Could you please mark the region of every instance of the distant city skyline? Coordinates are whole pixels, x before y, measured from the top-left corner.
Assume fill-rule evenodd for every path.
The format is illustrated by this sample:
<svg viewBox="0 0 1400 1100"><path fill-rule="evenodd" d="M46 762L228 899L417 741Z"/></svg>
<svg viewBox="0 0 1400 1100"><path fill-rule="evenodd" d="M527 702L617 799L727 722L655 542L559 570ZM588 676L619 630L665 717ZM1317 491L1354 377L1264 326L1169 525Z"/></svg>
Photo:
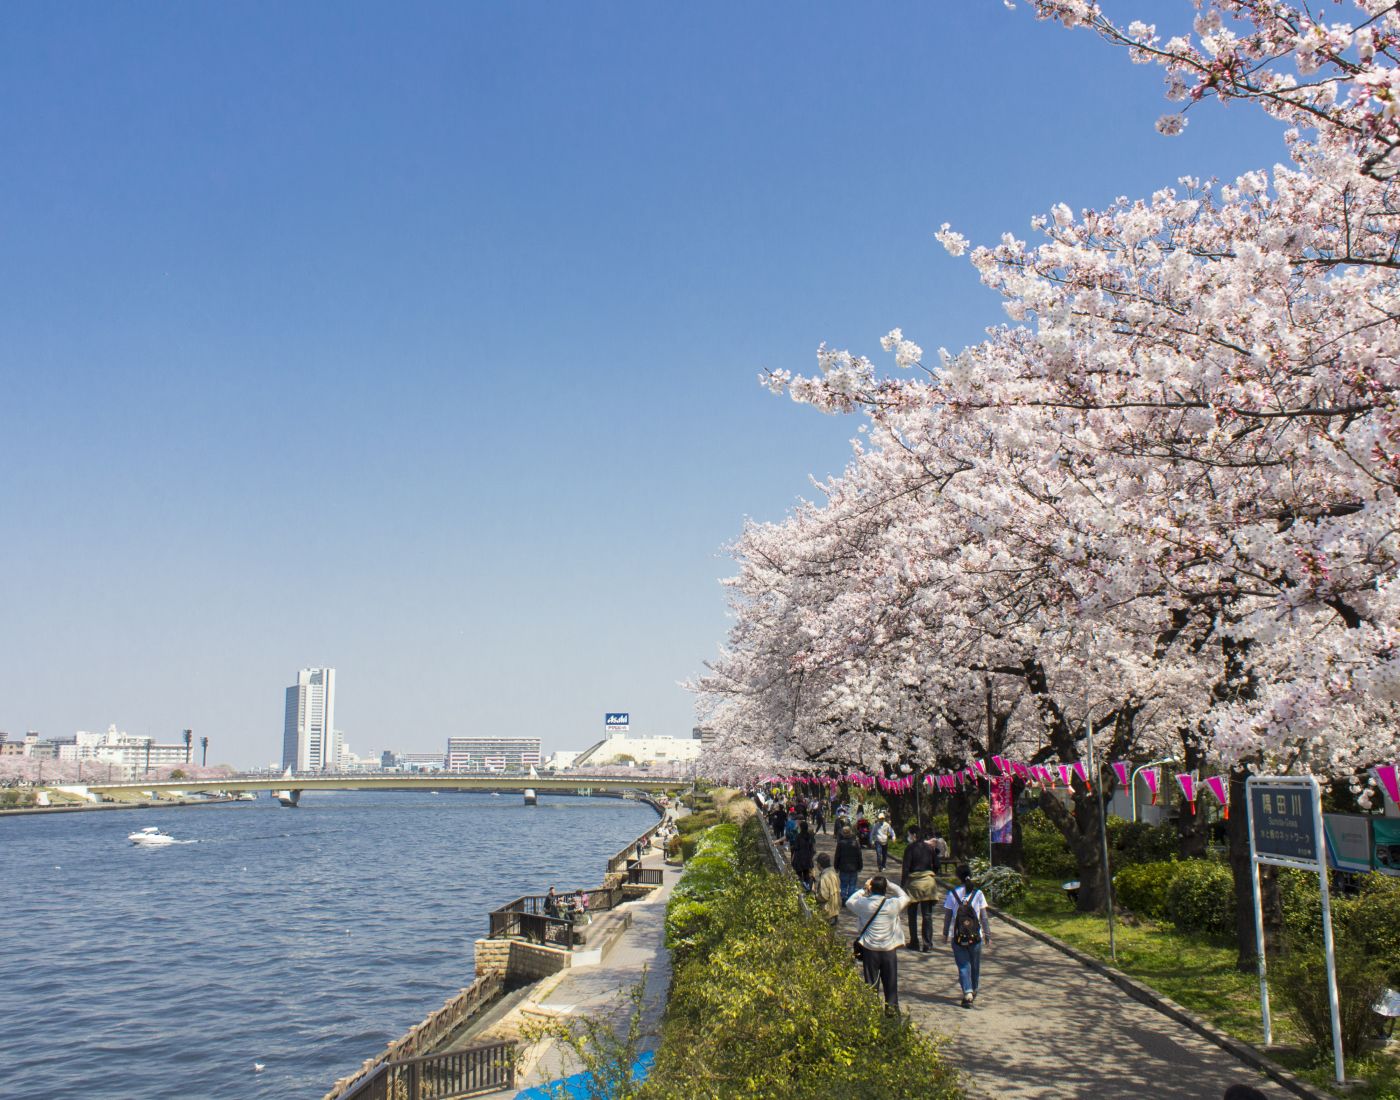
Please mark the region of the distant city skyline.
<svg viewBox="0 0 1400 1100"><path fill-rule="evenodd" d="M125 8L24 5L8 10L0 52L6 264L0 269L6 537L0 545L0 729L62 735L116 725L169 742L185 727L210 738L210 760L248 767L280 759L288 670L337 668L337 719L354 751L438 751L446 734L539 736L545 753L589 744L607 708L630 709L638 732L686 737L696 718L683 682L717 651L727 628L725 547L749 518L775 520L846 463L857 423L796 407L757 384L764 369L812 370L821 341L881 359L879 338L896 326L927 349L961 348L1004 320L1000 300L932 239L944 221L980 244L1019 234L1055 203L1103 209L1117 194L1147 195L1186 174L1227 179L1286 157L1275 126L1249 111L1201 110L1180 138L1161 137L1162 73L1094 40L1037 22L1024 4L754 5L333 5ZM1161 20L1160 4L1122 0L1115 13Z"/></svg>

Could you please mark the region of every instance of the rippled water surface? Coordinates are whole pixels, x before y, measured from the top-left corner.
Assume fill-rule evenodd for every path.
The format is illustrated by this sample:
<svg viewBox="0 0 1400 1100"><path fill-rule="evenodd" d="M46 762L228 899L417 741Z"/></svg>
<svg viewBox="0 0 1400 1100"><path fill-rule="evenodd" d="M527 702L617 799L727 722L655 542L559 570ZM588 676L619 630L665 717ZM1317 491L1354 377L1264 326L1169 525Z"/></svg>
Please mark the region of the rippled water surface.
<svg viewBox="0 0 1400 1100"><path fill-rule="evenodd" d="M0 818L0 1016L8 1035L0 1096L41 1095L95 1099L320 1097L335 1079L354 1069L472 979L472 941L487 934L487 911L523 893L600 883L606 859L656 821L648 806L615 800L542 796L539 807L524 807L518 793L309 792L295 811L268 800L214 806ZM191 843L149 851L130 846L126 835L149 824Z"/></svg>

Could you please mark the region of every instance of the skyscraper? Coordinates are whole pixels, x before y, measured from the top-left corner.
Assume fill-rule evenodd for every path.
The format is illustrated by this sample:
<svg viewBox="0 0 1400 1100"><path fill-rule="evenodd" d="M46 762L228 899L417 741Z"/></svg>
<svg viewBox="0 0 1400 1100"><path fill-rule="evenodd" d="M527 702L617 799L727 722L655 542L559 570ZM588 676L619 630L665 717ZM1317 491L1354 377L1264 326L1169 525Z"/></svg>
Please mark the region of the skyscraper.
<svg viewBox="0 0 1400 1100"><path fill-rule="evenodd" d="M339 734L334 725L334 694L335 670L328 668L300 670L296 683L286 689L284 730L283 766L299 771L333 771L338 767L340 753Z"/></svg>

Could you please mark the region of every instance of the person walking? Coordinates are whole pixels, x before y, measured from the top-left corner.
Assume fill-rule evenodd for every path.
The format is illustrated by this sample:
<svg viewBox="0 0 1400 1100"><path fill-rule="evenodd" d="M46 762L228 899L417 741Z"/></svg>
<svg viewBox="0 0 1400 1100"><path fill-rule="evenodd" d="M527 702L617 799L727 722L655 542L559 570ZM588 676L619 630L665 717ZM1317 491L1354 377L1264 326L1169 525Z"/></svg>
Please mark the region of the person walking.
<svg viewBox="0 0 1400 1100"><path fill-rule="evenodd" d="M796 834L789 843L792 866L800 881L804 890L810 892L812 885L812 872L816 845L815 838L807 822L804 818L800 823Z"/></svg>
<svg viewBox="0 0 1400 1100"><path fill-rule="evenodd" d="M888 858L888 849L895 836L894 831L888 820L888 815L882 810L877 816L877 821L872 833L872 844L875 852L878 872L884 872Z"/></svg>
<svg viewBox="0 0 1400 1100"><path fill-rule="evenodd" d="M898 949L905 941L901 913L908 904L908 898L900 887L887 881L885 876L877 874L867 881L863 889L849 897L845 904L863 924L862 930L856 941L863 967L864 978L868 984L882 989L887 1012L898 1011Z"/></svg>
<svg viewBox="0 0 1400 1100"><path fill-rule="evenodd" d="M825 851L816 856L816 863L819 870L814 892L818 905L832 927L836 926L843 903L839 875L832 866L831 856Z"/></svg>
<svg viewBox="0 0 1400 1100"><path fill-rule="evenodd" d="M790 846L796 837L799 829L799 819L795 808L790 810L784 827L784 834L783 838Z"/></svg>
<svg viewBox="0 0 1400 1100"><path fill-rule="evenodd" d="M835 850L834 865L840 877L841 901L843 905L858 889L858 876L863 867L863 856L860 846L848 824L840 828Z"/></svg>
<svg viewBox="0 0 1400 1100"><path fill-rule="evenodd" d="M935 868L935 850L923 840L921 829L911 826L907 833L901 869L901 885L911 898L908 913L910 949L930 952L933 948L933 912L938 890Z"/></svg>
<svg viewBox="0 0 1400 1100"><path fill-rule="evenodd" d="M949 849L946 840L934 829L926 842L932 848L934 853L933 868L936 875L941 873L941 863L949 857Z"/></svg>
<svg viewBox="0 0 1400 1100"><path fill-rule="evenodd" d="M945 895L943 941L948 942L952 932L952 948L961 986L963 1007L971 1009L978 991L981 953L984 946L990 946L990 934L986 902L982 891L973 884L969 866L965 862L956 868L960 883Z"/></svg>

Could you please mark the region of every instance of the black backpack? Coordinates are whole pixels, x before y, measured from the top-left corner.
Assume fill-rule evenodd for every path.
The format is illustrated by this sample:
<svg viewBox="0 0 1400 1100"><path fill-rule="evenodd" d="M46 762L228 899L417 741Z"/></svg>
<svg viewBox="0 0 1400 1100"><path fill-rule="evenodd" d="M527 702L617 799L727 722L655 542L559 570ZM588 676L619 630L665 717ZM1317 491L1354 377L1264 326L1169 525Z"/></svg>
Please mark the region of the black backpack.
<svg viewBox="0 0 1400 1100"><path fill-rule="evenodd" d="M962 896L955 911L953 925L953 941L956 945L967 947L981 942L981 923L972 903L980 891L974 888L969 894L968 888L964 885Z"/></svg>

